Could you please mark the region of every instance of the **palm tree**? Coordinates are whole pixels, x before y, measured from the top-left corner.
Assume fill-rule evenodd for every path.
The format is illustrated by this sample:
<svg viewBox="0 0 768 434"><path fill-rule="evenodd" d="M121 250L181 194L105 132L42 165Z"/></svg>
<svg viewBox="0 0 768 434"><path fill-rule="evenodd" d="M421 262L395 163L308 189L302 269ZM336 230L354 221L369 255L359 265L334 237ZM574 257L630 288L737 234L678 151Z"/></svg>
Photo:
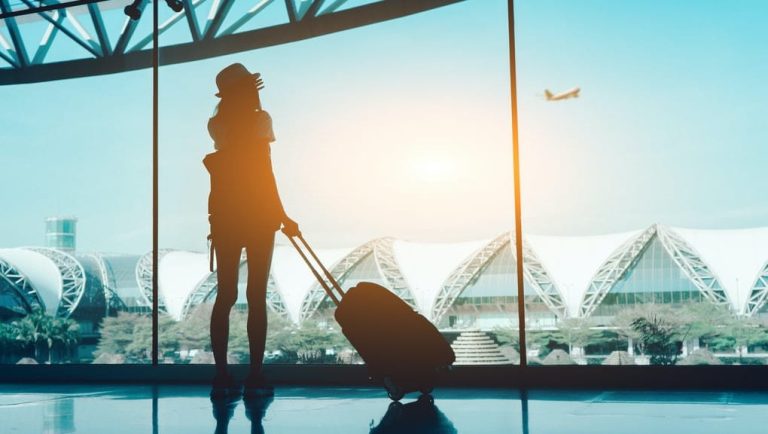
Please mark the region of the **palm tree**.
<svg viewBox="0 0 768 434"><path fill-rule="evenodd" d="M49 363L51 363L53 350L54 345L58 343L61 349L60 352L69 355L72 349L79 341L79 324L70 319L58 318L54 318L51 324L51 337L48 341L49 349Z"/></svg>
<svg viewBox="0 0 768 434"><path fill-rule="evenodd" d="M0 363L4 362L6 357L12 354L16 345L14 331L10 323L0 322Z"/></svg>
<svg viewBox="0 0 768 434"><path fill-rule="evenodd" d="M48 362L52 363L52 355L54 344L59 343L67 349L76 344L79 338L78 326L76 322L68 319L56 318L48 315L39 308L22 319L12 322L11 325L16 342L18 342L22 348L28 349L32 347L35 359L39 361L42 357L41 350L44 346L48 351Z"/></svg>
<svg viewBox="0 0 768 434"><path fill-rule="evenodd" d="M48 338L49 318L42 310L36 310L25 317L11 323L14 333L16 342L25 350L32 349L34 358L39 361L41 357L40 350L40 343Z"/></svg>

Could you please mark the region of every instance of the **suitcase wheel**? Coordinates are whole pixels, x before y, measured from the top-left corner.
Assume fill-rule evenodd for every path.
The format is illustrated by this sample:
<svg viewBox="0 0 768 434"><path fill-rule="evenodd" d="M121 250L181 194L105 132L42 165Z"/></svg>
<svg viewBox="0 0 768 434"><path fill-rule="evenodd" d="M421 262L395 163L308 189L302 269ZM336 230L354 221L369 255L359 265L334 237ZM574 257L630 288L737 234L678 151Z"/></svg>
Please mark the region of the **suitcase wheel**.
<svg viewBox="0 0 768 434"><path fill-rule="evenodd" d="M418 387L418 389L422 394L427 395L431 394L434 389L434 385L432 384L424 384Z"/></svg>
<svg viewBox="0 0 768 434"><path fill-rule="evenodd" d="M383 384L388 394L389 398L395 401L400 401L404 397L405 393L404 389L397 385L391 377L387 376L383 378Z"/></svg>

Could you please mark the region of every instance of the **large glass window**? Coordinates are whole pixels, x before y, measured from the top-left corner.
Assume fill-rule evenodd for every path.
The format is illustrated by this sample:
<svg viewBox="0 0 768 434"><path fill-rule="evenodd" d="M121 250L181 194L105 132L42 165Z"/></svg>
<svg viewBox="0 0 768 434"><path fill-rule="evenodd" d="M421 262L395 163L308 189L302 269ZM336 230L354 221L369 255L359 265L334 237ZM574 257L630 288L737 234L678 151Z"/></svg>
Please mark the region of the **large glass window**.
<svg viewBox="0 0 768 434"><path fill-rule="evenodd" d="M761 145L768 138L756 108L766 91L759 77L768 70L768 60L759 44L768 34L757 16L765 7L756 3L709 2L705 4L654 2L622 2L518 1L517 6L517 55L523 202L527 280L540 282L539 292L550 296L549 308L557 317L551 325L537 323L533 306L527 306L528 354L532 364L667 364L764 364L762 349L768 336L763 319L765 284L759 277L765 273L768 215L760 200L763 191L758 181L768 158Z"/></svg>
<svg viewBox="0 0 768 434"><path fill-rule="evenodd" d="M759 182L767 162L758 106L764 99L768 59L761 44L768 34L759 19L764 5L723 1L694 6L662 2L516 1L517 92L522 176L523 240L514 239L506 1L496 0L455 4L359 28L244 50L242 34L222 49L220 36L289 25L313 14L334 14L343 1L316 9L307 2L262 2L254 8L243 2L199 4L191 14L160 7L162 53L159 86L159 250L152 264L152 72L139 66L152 41L151 8L137 21L127 21L122 9L107 4L28 16L0 24L0 73L26 63L42 68L50 63L126 57L126 63L102 62L100 72L120 72L77 79L86 63L65 63L55 80L2 86L2 128L7 203L0 221L0 358L2 363L146 363L151 361L153 266L158 265L159 360L164 363L212 363L208 323L218 288L207 249L209 179L201 160L215 149L207 124L218 108L216 73L236 61L263 75L262 104L272 117L275 136L270 156L284 206L345 289L367 280L385 286L436 325L457 352L457 364L507 364L520 362L518 306L523 303L529 364L762 364L766 361L768 304L768 216ZM281 233L277 233L266 295L270 325L264 357L268 363L361 363L333 320L334 306ZM230 359L248 363L246 284L249 264L240 258L238 295L231 316ZM205 55L178 48L204 39ZM363 7L369 2L348 2L343 8ZM3 4L4 13L23 6Z"/></svg>
<svg viewBox="0 0 768 434"><path fill-rule="evenodd" d="M83 7L75 10L42 12L0 19L0 72L4 84L0 89L0 142L3 154L3 168L0 179L5 188L5 203L0 210L0 363L58 364L63 363L148 363L151 358L151 305L148 298L147 275L139 273L142 255L150 249L152 232L151 208L152 124L150 70L67 80L88 68L81 64L120 50L116 35L103 33L104 25L117 27L126 17L115 7ZM2 13L21 12L36 6L29 2L2 2ZM126 315L137 315L138 321L125 321ZM21 82L42 80L32 84L14 84L16 79Z"/></svg>
<svg viewBox="0 0 768 434"><path fill-rule="evenodd" d="M210 184L202 159L215 148L206 126L219 101L215 79L221 69L237 61L262 76L265 87L261 93L262 107L272 115L275 140L271 145L271 156L280 195L289 215L299 223L305 236L345 290L364 280L385 286L438 326L448 341L471 339L461 362L511 362L508 339L496 337L496 329L515 323L514 274L509 274L509 255L490 268L475 258L490 241L513 228L505 1L454 4L416 15L279 46L160 68L160 134L160 245L160 295L168 318L177 324L166 329L162 340L176 341L177 351L168 357L176 363L212 363L210 342L204 339L217 291L216 274L210 272L205 240L209 230L206 208ZM285 237L277 233L268 290L269 329L265 361L283 363L361 363L360 358L341 333L333 315L335 308ZM245 337L247 260L242 258L238 299L231 317L230 353L234 361L249 362ZM284 4L275 2L255 17L278 25L288 22ZM491 358L470 358L475 351L493 345ZM472 278L458 283L465 266L475 267ZM472 28L472 32L455 32L455 28Z"/></svg>
<svg viewBox="0 0 768 434"><path fill-rule="evenodd" d="M0 292L4 301L0 314L0 345L3 363L144 363L150 360L151 327L143 327L150 322L150 304L137 267L151 240L151 80L148 70L124 74L2 87L2 136L4 163L2 177L8 205L3 207L0 258ZM120 320L129 313L141 316L143 322L129 323Z"/></svg>

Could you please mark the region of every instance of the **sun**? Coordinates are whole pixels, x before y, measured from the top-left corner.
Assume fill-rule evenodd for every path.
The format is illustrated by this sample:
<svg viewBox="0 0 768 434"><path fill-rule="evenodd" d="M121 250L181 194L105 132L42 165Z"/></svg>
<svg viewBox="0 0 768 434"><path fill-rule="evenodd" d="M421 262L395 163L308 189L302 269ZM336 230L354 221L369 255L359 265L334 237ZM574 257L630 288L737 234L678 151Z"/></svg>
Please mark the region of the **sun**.
<svg viewBox="0 0 768 434"><path fill-rule="evenodd" d="M453 162L446 160L433 158L431 159L420 159L411 161L410 168L412 172L418 180L429 182L438 182L443 181L450 177L455 168Z"/></svg>

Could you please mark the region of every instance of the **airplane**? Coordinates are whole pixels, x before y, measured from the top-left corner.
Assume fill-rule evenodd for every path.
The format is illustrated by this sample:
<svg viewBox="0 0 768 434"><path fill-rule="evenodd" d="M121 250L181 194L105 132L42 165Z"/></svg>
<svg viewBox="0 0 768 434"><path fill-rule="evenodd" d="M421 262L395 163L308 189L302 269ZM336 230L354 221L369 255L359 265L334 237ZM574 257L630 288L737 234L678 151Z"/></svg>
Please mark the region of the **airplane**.
<svg viewBox="0 0 768 434"><path fill-rule="evenodd" d="M576 87L561 93L554 94L547 89L545 89L545 97L547 101L556 101L579 97L580 87Z"/></svg>

